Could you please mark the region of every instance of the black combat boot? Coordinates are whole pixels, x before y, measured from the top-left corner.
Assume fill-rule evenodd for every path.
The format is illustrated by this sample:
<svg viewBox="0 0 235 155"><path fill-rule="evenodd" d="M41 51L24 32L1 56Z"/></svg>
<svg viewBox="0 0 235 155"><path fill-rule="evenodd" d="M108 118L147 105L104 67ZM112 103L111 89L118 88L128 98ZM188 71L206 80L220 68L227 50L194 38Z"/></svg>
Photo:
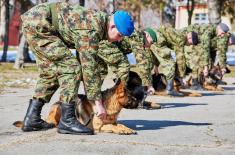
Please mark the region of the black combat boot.
<svg viewBox="0 0 235 155"><path fill-rule="evenodd" d="M45 130L49 129L54 127L54 124L50 124L43 120L42 120L40 115L41 113L42 108L44 104L44 103L34 99L31 99L27 111L26 115L24 119L22 130L26 132L32 131Z"/></svg>
<svg viewBox="0 0 235 155"><path fill-rule="evenodd" d="M93 131L84 125L79 122L76 117L75 112L75 104L61 104L61 111L62 113L58 127L58 133L67 134L85 135L92 135L93 133Z"/></svg>
<svg viewBox="0 0 235 155"><path fill-rule="evenodd" d="M204 90L199 83L197 79L193 78L195 79L192 79L192 84L190 88L190 89L195 90Z"/></svg>
<svg viewBox="0 0 235 155"><path fill-rule="evenodd" d="M178 92L174 90L173 85L173 80L168 80L167 82L166 91L167 95L175 97L183 97L184 95L183 94Z"/></svg>

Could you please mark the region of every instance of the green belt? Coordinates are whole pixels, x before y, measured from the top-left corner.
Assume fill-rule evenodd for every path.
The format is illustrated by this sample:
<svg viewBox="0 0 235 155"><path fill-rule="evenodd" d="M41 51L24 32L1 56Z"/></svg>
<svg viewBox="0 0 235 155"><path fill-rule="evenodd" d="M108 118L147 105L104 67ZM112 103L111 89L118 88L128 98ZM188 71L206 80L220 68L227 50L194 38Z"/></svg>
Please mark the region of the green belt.
<svg viewBox="0 0 235 155"><path fill-rule="evenodd" d="M49 4L49 5L51 12L52 21L52 25L55 29L56 30L60 29L59 28L58 11L57 13L56 4L58 3L53 3Z"/></svg>

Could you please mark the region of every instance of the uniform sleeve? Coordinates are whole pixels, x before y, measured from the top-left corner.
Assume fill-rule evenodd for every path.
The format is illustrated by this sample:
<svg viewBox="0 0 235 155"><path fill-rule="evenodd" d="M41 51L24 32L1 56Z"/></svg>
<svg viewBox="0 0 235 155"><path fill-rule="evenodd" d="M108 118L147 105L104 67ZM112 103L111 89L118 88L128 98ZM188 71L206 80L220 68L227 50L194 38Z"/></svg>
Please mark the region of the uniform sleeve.
<svg viewBox="0 0 235 155"><path fill-rule="evenodd" d="M184 33L181 33L175 30L176 31L171 31L174 32L170 35L175 36L171 38L172 43L176 56L176 67L177 65L176 69L178 73L179 76L182 77L185 75L186 69L186 61L184 53L185 38L183 34Z"/></svg>
<svg viewBox="0 0 235 155"><path fill-rule="evenodd" d="M99 45L98 55L99 59L100 57L108 66L117 76L119 78L126 81L126 79L127 79L130 67L126 56L123 53L118 47L116 44L108 42L109 41L101 41Z"/></svg>
<svg viewBox="0 0 235 155"><path fill-rule="evenodd" d="M111 71L115 74L117 78L121 79L123 81L127 81L128 75L129 75L130 67L128 60L126 56L125 56L118 62L120 63L114 64L110 64L109 67Z"/></svg>
<svg viewBox="0 0 235 155"><path fill-rule="evenodd" d="M99 33L95 30L77 30L75 34L78 34L74 37L78 38L76 39L76 43L75 45L78 52L82 68L82 76L84 84L85 91L89 100L97 100L101 99L101 87L102 83L100 75L100 71L97 67L97 56L98 46L100 38Z"/></svg>
<svg viewBox="0 0 235 155"><path fill-rule="evenodd" d="M229 37L228 36L224 36L224 37L218 39L217 42L217 56L219 64L221 68L225 68L226 66L226 59L227 61L226 54L228 46L228 41Z"/></svg>
<svg viewBox="0 0 235 155"><path fill-rule="evenodd" d="M133 53L136 59L137 64L136 65L136 70L139 74L142 80L142 84L145 86L147 86L151 85L152 80L151 71L153 67L152 61L151 54L150 50L144 48L139 46L138 43L133 43Z"/></svg>
<svg viewBox="0 0 235 155"><path fill-rule="evenodd" d="M203 51L200 51L204 54L202 54L202 58L201 59L204 65L204 66L208 66L209 64L210 53L211 43L212 40L211 39L212 36L210 35L212 35L210 31L204 31L204 32L200 37L199 35L201 50Z"/></svg>

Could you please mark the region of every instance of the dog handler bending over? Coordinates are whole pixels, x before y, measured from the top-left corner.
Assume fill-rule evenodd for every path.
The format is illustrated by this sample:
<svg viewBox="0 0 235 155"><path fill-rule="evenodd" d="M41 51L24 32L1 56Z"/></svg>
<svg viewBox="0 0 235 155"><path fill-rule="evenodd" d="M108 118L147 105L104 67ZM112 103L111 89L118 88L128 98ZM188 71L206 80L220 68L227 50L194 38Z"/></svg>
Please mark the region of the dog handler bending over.
<svg viewBox="0 0 235 155"><path fill-rule="evenodd" d="M120 41L123 36L130 36L134 30L134 27L132 19L128 13L124 11L117 11L111 16L99 11L89 10L77 5L71 5L67 3L44 3L34 7L30 10L21 16L23 23L23 31L32 51L35 55L40 74L36 86L35 92L33 97L30 101L29 106L24 121L22 129L24 131L32 131L49 129L54 126L41 119L40 113L44 103L48 103L56 90L60 87L60 100L62 103L61 107L62 111L62 115L58 127L58 133L79 134L92 134L93 132L85 126L78 122L75 116L75 103L77 98L77 94L80 81L83 80L85 89L88 99L95 102L98 116L102 119L107 115L102 103L101 92L101 81L96 59L97 55L98 45L101 40L107 40L111 42ZM69 48L75 48L78 52L76 53L77 57L73 56Z"/></svg>

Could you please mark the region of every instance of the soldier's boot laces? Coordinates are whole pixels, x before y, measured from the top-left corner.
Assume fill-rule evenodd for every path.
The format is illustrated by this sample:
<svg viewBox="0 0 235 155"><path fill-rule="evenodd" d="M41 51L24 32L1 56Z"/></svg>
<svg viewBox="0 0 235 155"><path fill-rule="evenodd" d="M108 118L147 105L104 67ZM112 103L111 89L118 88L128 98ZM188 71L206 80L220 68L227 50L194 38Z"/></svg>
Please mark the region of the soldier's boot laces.
<svg viewBox="0 0 235 155"><path fill-rule="evenodd" d="M167 95L175 97L182 97L185 96L181 93L174 90L173 85L173 80L168 80L167 82L166 93Z"/></svg>
<svg viewBox="0 0 235 155"><path fill-rule="evenodd" d="M200 91L204 90L198 82L198 80L196 79L192 79L192 87L191 85L190 89L195 90L202 90Z"/></svg>
<svg viewBox="0 0 235 155"><path fill-rule="evenodd" d="M54 124L50 124L45 121L42 119L41 118L41 111L44 104L44 103L34 99L31 99L29 103L29 106L27 110L26 116L25 116L23 124L22 129L24 132L34 131L43 130L51 129L51 128L55 127Z"/></svg>
<svg viewBox="0 0 235 155"><path fill-rule="evenodd" d="M62 114L60 120L57 131L62 134L68 134L85 135L90 135L94 134L92 130L87 127L79 122L76 117L75 112L75 104L61 104L61 110Z"/></svg>
<svg viewBox="0 0 235 155"><path fill-rule="evenodd" d="M161 109L161 105L157 103L152 102L144 101L143 106L144 108L149 109Z"/></svg>

